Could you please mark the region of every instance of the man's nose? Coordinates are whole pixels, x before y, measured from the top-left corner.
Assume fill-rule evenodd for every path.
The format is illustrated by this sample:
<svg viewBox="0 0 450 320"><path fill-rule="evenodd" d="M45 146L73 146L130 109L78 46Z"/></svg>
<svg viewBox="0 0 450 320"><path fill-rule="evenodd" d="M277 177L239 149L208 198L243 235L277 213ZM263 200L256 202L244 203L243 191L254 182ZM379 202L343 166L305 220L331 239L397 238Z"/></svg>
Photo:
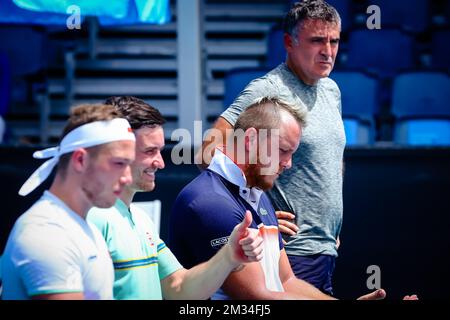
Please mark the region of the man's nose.
<svg viewBox="0 0 450 320"><path fill-rule="evenodd" d="M126 169L125 169L123 174L121 178L120 177L120 182L125 185L128 185L132 183L132 179L131 168L129 164Z"/></svg>
<svg viewBox="0 0 450 320"><path fill-rule="evenodd" d="M165 164L161 153L159 151L158 154L156 158L154 160L153 165L157 168L159 169L163 169L165 166Z"/></svg>
<svg viewBox="0 0 450 320"><path fill-rule="evenodd" d="M326 41L322 47L320 53L328 59L332 54L331 43L328 41Z"/></svg>

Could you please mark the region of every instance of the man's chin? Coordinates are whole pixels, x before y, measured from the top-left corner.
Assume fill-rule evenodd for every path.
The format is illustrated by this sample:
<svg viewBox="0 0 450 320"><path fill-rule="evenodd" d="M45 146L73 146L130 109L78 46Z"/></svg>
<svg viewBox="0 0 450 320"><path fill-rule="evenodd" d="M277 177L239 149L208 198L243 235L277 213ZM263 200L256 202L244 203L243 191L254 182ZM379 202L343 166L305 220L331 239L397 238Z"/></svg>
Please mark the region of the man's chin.
<svg viewBox="0 0 450 320"><path fill-rule="evenodd" d="M155 184L154 182L150 183L144 183L139 185L134 189L138 192L150 192L154 190L156 185Z"/></svg>
<svg viewBox="0 0 450 320"><path fill-rule="evenodd" d="M98 201L93 204L95 207L105 209L110 208L115 205L116 199L112 200Z"/></svg>
<svg viewBox="0 0 450 320"><path fill-rule="evenodd" d="M274 180L270 181L263 180L259 180L257 186L258 188L264 191L268 191L268 190L272 189L272 188L274 184Z"/></svg>

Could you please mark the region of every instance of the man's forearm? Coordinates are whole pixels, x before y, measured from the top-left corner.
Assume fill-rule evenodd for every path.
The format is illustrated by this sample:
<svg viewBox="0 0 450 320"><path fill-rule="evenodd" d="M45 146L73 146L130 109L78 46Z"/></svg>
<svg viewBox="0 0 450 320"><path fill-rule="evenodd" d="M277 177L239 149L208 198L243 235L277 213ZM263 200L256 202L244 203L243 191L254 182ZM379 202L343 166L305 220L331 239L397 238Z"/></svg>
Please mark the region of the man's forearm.
<svg viewBox="0 0 450 320"><path fill-rule="evenodd" d="M198 168L202 170L207 168L209 164L210 163L214 153L214 148L211 153L204 153L204 149L205 150L210 147L211 141L205 141L199 149L195 155L195 163L197 164Z"/></svg>
<svg viewBox="0 0 450 320"><path fill-rule="evenodd" d="M221 250L209 260L183 272L178 280L174 282L169 299L207 299L213 295L221 286L232 270L239 266L239 263L232 261L229 245L225 245Z"/></svg>
<svg viewBox="0 0 450 320"><path fill-rule="evenodd" d="M200 169L206 169L208 166L214 154L215 149L218 145L222 145L226 143L227 137L227 130L234 128L228 121L221 117L219 117L209 132L207 136L204 140L201 147L197 152L195 156L195 160L197 165Z"/></svg>
<svg viewBox="0 0 450 320"><path fill-rule="evenodd" d="M297 297L296 299L309 300L337 300L331 296L327 295L323 293L312 285L303 280L292 277L286 281L283 285L287 293Z"/></svg>

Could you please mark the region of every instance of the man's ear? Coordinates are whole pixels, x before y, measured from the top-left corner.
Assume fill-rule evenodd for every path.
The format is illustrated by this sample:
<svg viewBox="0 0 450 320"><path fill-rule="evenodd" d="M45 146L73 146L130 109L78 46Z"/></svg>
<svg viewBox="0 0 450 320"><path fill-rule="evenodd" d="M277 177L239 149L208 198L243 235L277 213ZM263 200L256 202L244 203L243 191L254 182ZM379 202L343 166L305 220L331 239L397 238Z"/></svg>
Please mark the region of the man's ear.
<svg viewBox="0 0 450 320"><path fill-rule="evenodd" d="M87 166L89 156L87 150L83 148L78 148L80 149L77 149L72 153L71 160L73 167L76 172L80 172L84 171Z"/></svg>
<svg viewBox="0 0 450 320"><path fill-rule="evenodd" d="M258 149L258 133L256 129L252 127L252 128L247 129L245 133L245 142L246 160L248 164L255 164L257 163L258 155L257 157Z"/></svg>
<svg viewBox="0 0 450 320"><path fill-rule="evenodd" d="M245 148L247 152L257 147L257 142L258 138L257 131L255 128L251 127L245 131Z"/></svg>
<svg viewBox="0 0 450 320"><path fill-rule="evenodd" d="M287 33L284 33L283 38L283 40L286 51L286 52L290 53L288 52L292 51L292 48L294 45L292 36Z"/></svg>

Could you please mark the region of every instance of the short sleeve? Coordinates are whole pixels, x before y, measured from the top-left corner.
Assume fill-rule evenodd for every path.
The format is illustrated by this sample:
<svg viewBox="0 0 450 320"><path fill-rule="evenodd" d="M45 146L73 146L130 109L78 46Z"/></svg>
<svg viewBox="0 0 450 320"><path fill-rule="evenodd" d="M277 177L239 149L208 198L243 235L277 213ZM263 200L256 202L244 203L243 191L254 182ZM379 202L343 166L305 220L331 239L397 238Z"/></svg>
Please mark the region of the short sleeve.
<svg viewBox="0 0 450 320"><path fill-rule="evenodd" d="M158 261L158 267L159 277L161 280L165 278L174 272L178 270L184 268L179 262L175 256L162 240L158 239L159 242L157 247Z"/></svg>
<svg viewBox="0 0 450 320"><path fill-rule="evenodd" d="M250 82L233 102L221 115L221 117L228 121L233 127L241 112L247 108L250 105L257 99L265 96L274 89L269 88L270 86L268 80L263 77L254 80Z"/></svg>
<svg viewBox="0 0 450 320"><path fill-rule="evenodd" d="M142 210L138 207L133 207L134 218L138 219L140 225L151 232L152 236L157 244L158 272L160 281L165 278L174 272L178 270L183 268L175 256L165 243L159 236L158 232L153 222L149 216Z"/></svg>
<svg viewBox="0 0 450 320"><path fill-rule="evenodd" d="M235 226L243 220L244 212L235 207L225 198L213 193L205 192L202 196L195 199L188 205L184 207L182 200L178 199L173 208L170 226L170 244L175 254L183 265L188 268L208 260L217 253L222 246L228 242L228 238Z"/></svg>
<svg viewBox="0 0 450 320"><path fill-rule="evenodd" d="M11 260L24 284L26 291L29 296L60 293L83 292L83 287L81 269L79 262L79 255L76 248L68 241L63 229L56 226L50 228L46 227L45 232L45 237L41 237L44 233L39 226L29 226L26 231L17 236L17 240L11 253Z"/></svg>
<svg viewBox="0 0 450 320"><path fill-rule="evenodd" d="M324 78L323 81L324 87L323 87L327 94L332 96L336 102L336 106L338 109L342 117L342 109L341 92L336 82L330 78Z"/></svg>

